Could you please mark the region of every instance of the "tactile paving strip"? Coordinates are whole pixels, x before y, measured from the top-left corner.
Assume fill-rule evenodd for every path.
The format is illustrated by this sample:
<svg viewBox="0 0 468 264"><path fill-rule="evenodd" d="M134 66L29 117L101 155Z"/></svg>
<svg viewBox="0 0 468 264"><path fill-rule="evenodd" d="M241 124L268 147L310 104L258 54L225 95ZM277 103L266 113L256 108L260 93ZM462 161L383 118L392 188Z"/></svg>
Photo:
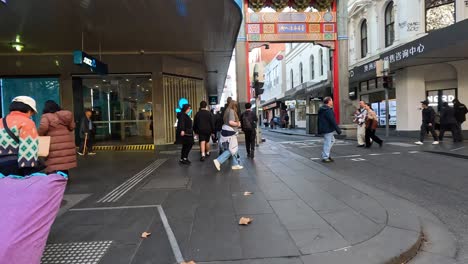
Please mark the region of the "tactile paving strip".
<svg viewBox="0 0 468 264"><path fill-rule="evenodd" d="M92 242L83 242L60 244L48 244L46 248L42 257L41 264L84 264L82 263L91 264L98 264L99 262L111 245L113 241L96 241Z"/></svg>

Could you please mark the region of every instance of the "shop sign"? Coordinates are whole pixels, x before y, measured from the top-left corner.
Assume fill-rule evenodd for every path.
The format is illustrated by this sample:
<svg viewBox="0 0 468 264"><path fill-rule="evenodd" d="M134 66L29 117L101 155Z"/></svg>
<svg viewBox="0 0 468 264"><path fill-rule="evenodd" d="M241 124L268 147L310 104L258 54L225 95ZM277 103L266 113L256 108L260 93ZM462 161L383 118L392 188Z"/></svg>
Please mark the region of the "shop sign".
<svg viewBox="0 0 468 264"><path fill-rule="evenodd" d="M437 95L431 95L426 97L429 102L429 106L438 106L439 100L439 96ZM440 101L449 103L449 105L453 106L453 100L455 99L455 95L442 95L441 98L442 100Z"/></svg>
<svg viewBox="0 0 468 264"><path fill-rule="evenodd" d="M296 104L296 101L294 100L287 100L289 101L285 101L285 105L291 107L292 106L293 108Z"/></svg>
<svg viewBox="0 0 468 264"><path fill-rule="evenodd" d="M414 45L410 47L400 50L396 51L389 55L384 57L384 61L389 61L390 64L393 63L401 61L409 58L423 53L425 49L425 46L421 43L418 44L420 45Z"/></svg>
<svg viewBox="0 0 468 264"><path fill-rule="evenodd" d="M268 110L274 108L278 107L277 106L277 103L275 102L270 104L269 104L263 107L263 110Z"/></svg>
<svg viewBox="0 0 468 264"><path fill-rule="evenodd" d="M307 101L305 100L297 100L297 105L300 106L306 106L307 105Z"/></svg>
<svg viewBox="0 0 468 264"><path fill-rule="evenodd" d="M217 105L218 103L218 96L209 96L209 104L212 105Z"/></svg>
<svg viewBox="0 0 468 264"><path fill-rule="evenodd" d="M88 68L91 72L96 73L103 75L109 74L108 73L108 65L102 62L82 51L75 51L73 52L74 60L73 58L74 64L83 66Z"/></svg>

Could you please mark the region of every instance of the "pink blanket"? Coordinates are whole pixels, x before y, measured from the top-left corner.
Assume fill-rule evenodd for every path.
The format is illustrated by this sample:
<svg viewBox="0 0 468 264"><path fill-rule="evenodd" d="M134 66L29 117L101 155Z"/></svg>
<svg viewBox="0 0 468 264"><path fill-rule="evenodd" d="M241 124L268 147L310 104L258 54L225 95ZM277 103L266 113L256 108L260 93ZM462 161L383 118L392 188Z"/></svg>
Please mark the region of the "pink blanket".
<svg viewBox="0 0 468 264"><path fill-rule="evenodd" d="M42 174L36 174L22 178L12 176L6 177L0 174L0 263L17 264L39 264L45 247L50 230L60 207L67 181L66 176L57 174L46 175Z"/></svg>

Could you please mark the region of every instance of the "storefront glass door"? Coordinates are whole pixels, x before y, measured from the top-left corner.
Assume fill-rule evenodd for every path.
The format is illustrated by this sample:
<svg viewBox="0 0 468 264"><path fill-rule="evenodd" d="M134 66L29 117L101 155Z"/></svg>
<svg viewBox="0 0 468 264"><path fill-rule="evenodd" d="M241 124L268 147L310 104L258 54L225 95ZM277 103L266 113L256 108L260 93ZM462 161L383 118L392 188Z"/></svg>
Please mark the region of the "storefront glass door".
<svg viewBox="0 0 468 264"><path fill-rule="evenodd" d="M102 78L83 78L82 82L83 100L84 109L93 109L93 119L97 128L95 140L97 144L146 144L153 143L152 122L153 109L152 104L152 81L150 76L114 76Z"/></svg>

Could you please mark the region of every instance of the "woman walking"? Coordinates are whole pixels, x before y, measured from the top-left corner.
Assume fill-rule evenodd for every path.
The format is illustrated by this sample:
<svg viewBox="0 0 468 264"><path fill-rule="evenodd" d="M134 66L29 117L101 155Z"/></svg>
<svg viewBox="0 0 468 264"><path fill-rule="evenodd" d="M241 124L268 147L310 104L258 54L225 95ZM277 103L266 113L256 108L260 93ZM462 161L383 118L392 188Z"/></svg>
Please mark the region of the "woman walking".
<svg viewBox="0 0 468 264"><path fill-rule="evenodd" d="M221 135L219 142L221 144L223 151L221 155L216 159L214 161L214 165L219 172L221 169L221 165L226 161L232 156L233 164L232 169L237 171L244 168L239 164L238 145L237 137L238 133L238 129L241 125L238 114L238 105L236 101L231 101L228 107L225 112L224 117L224 124L222 128Z"/></svg>
<svg viewBox="0 0 468 264"><path fill-rule="evenodd" d="M69 175L69 169L77 167L76 153L75 140L73 132L76 126L74 120L73 115L70 111L62 110L58 104L52 100L48 100L45 104L40 124L39 131L39 136L50 136L51 138L49 151L49 155L45 163L46 167L46 173L54 173L60 171Z"/></svg>
<svg viewBox="0 0 468 264"><path fill-rule="evenodd" d="M208 110L208 106L207 102L203 101L200 104L200 111L195 115L194 126L194 131L198 136L200 145L201 155L200 161L204 161L206 156L210 157L210 139L215 130L213 117L212 113Z"/></svg>
<svg viewBox="0 0 468 264"><path fill-rule="evenodd" d="M193 132L193 124L192 120L189 115L191 108L191 104L186 104L182 106L182 110L177 116L178 119L176 133L176 144L182 144L181 159L178 161L182 164L188 165L191 163L188 158L190 152L194 143Z"/></svg>
<svg viewBox="0 0 468 264"><path fill-rule="evenodd" d="M382 148L383 142L379 137L375 135L376 130L378 126L378 121L377 116L376 114L368 104L366 104L365 107L367 114L366 120L365 141L366 148L370 148L372 144L370 140L371 139L375 142Z"/></svg>
<svg viewBox="0 0 468 264"><path fill-rule="evenodd" d="M38 156L38 143L39 145L38 135L35 123L30 119L37 113L35 100L27 96L18 96L12 100L9 109L10 113L4 118L0 119L0 136L4 139L0 147L0 173L7 175L11 175L26 176L42 170L43 166L39 163Z"/></svg>

